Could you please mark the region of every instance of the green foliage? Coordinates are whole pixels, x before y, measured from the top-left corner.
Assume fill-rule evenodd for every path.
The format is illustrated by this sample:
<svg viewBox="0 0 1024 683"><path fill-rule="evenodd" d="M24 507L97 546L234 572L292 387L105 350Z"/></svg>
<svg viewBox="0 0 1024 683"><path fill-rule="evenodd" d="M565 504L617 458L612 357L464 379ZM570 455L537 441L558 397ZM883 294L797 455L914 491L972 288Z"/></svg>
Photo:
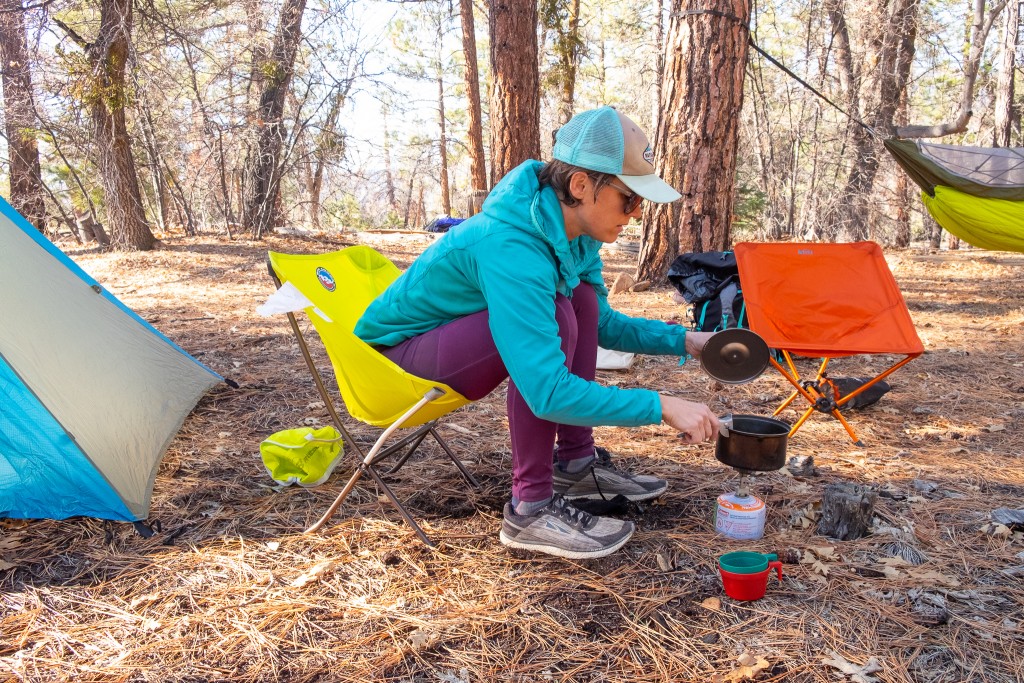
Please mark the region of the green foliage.
<svg viewBox="0 0 1024 683"><path fill-rule="evenodd" d="M737 184L733 215L732 232L735 237L740 235L751 236L760 230L762 216L767 204L767 194L757 187L741 182Z"/></svg>
<svg viewBox="0 0 1024 683"><path fill-rule="evenodd" d="M325 202L322 208L327 217L326 224L336 227L357 230L370 229L374 227L372 223L364 214L361 206L356 197L350 194L345 194L339 199Z"/></svg>

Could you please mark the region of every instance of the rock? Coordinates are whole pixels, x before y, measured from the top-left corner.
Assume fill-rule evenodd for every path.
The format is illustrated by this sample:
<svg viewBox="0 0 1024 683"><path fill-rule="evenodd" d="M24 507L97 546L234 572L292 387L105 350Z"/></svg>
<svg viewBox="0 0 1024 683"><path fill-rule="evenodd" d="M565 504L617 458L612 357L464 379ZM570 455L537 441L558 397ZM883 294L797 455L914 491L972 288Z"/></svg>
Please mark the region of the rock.
<svg viewBox="0 0 1024 683"><path fill-rule="evenodd" d="M629 288L629 291L634 292L641 292L649 290L651 286L651 282L644 280L636 283Z"/></svg>
<svg viewBox="0 0 1024 683"><path fill-rule="evenodd" d="M817 473L817 469L815 466L813 456L793 456L788 459L787 466L787 470L794 476L815 476Z"/></svg>
<svg viewBox="0 0 1024 683"><path fill-rule="evenodd" d="M616 278L610 290L610 294L613 295L628 291L637 284L635 279L630 275L626 273L620 273Z"/></svg>

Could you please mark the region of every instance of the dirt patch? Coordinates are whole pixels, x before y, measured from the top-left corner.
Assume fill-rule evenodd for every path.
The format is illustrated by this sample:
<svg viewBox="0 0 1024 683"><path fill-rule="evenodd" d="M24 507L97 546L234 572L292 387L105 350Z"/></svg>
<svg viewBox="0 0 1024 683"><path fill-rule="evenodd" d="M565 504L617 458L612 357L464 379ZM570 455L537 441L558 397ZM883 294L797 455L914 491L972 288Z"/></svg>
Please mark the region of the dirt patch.
<svg viewBox="0 0 1024 683"><path fill-rule="evenodd" d="M0 522L0 667L12 680L171 681L630 681L853 680L838 664L876 681L1024 681L1024 542L1021 530L992 524L993 508L1024 509L1024 262L1018 254L899 251L888 255L927 352L891 377L892 390L875 406L849 415L866 447L855 448L838 423L816 414L790 442L790 455L814 456L818 475L798 478L781 471L757 476L751 488L769 504L766 536L759 542L736 542L716 536L711 519L716 496L734 487L736 474L714 460L712 445L685 446L665 427L600 428L596 436L621 465L667 477L672 487L656 504L630 510L639 532L621 552L595 562L569 562L507 551L496 537L511 478L502 391L460 410L439 427L483 485L472 493L438 451L413 457L392 485L441 548L427 550L370 482L362 484L321 534L301 534L331 503L349 470L341 466L327 485L314 489L274 489L258 457L258 443L275 430L329 420L284 319L259 318L253 309L273 290L263 262L266 250L313 252L340 248L350 241L276 237L260 242L168 237L162 250L138 254L107 254L67 247L73 259L140 315L239 388L220 386L202 400L168 450L156 480L151 519L160 519L163 531L145 540L130 527L89 519ZM780 377L767 375L747 385L723 387L673 358L640 357L629 372L601 372L600 381L625 387L648 386L711 404L717 412L768 414L790 393ZM835 542L814 534L815 511L826 485L843 480L877 488L875 533L857 541ZM784 581L755 604L726 598L715 570L716 555L739 547L778 553L786 560ZM678 320L683 312L664 287L616 296L614 306L630 314ZM431 240L371 235L367 237L404 268ZM833 375L859 376L878 371L884 358L856 357L832 362ZM608 282L631 269L635 256L620 250L606 253ZM352 425L357 438L368 440L372 431Z"/></svg>

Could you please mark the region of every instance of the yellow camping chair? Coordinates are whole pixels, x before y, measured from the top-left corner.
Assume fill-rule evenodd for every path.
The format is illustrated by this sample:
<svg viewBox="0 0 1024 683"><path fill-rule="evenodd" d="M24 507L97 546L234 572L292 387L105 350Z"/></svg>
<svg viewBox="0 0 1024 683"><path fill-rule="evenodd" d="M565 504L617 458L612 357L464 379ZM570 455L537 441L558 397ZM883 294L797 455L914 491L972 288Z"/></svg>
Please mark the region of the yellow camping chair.
<svg viewBox="0 0 1024 683"><path fill-rule="evenodd" d="M470 401L445 384L426 380L408 373L355 335L354 327L369 304L399 276L400 270L386 257L366 246L356 246L325 254L297 255L268 252L268 270L278 288L289 282L314 304L306 312L323 343L331 362L345 407L350 417L385 430L367 452L360 447L345 428L318 371L294 314L288 313L290 323L311 374L336 426L349 446L354 447L361 460L351 477L328 510L306 533L315 532L324 525L341 505L364 473L372 478L394 504L422 541L430 547L434 545L382 478L376 467L384 458L401 453L392 467L382 474L392 474L403 465L429 434L434 438L471 486L479 488L479 483L454 454L435 428L435 420ZM414 431L385 448L384 444L397 429L416 427Z"/></svg>

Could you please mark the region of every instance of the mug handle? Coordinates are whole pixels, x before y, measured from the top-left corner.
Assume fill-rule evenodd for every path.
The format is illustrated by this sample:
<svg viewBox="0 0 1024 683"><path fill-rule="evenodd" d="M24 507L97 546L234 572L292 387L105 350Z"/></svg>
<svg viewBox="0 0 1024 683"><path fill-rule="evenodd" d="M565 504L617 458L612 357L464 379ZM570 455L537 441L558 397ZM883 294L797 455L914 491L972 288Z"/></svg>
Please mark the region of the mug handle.
<svg viewBox="0 0 1024 683"><path fill-rule="evenodd" d="M769 567L769 575L772 568L774 568L777 572L777 576L779 581L781 582L783 577L782 570L782 561L771 561L768 563Z"/></svg>

